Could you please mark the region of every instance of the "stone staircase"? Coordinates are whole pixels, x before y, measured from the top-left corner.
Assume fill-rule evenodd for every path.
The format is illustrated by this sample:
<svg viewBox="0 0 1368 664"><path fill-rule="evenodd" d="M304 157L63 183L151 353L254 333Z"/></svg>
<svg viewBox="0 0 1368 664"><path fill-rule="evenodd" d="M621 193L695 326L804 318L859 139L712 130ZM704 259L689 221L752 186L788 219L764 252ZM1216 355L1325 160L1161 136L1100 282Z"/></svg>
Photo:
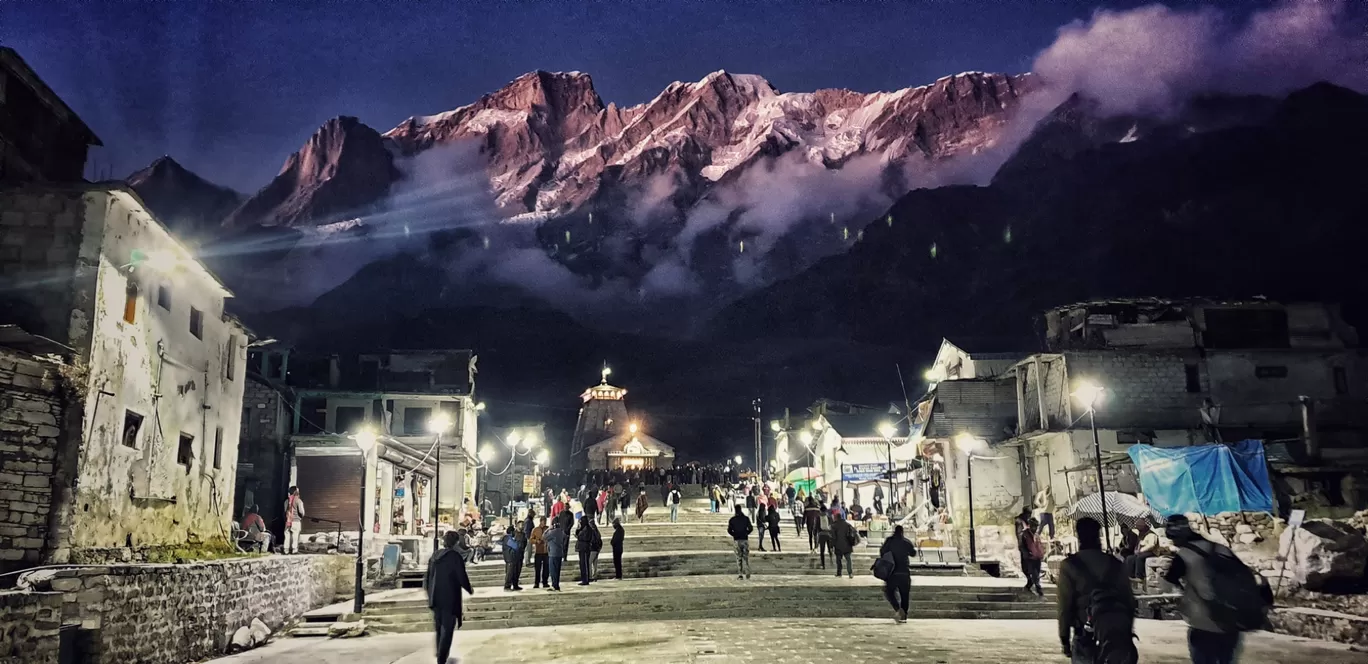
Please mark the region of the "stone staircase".
<svg viewBox="0 0 1368 664"><path fill-rule="evenodd" d="M561 592L527 589L518 594L495 590L466 597L464 630L624 621L650 616L654 619L671 619L843 617L890 618L892 613L882 594L881 585L868 576L854 578L755 575L747 582L731 576L718 576L652 581L601 581L585 588L565 583ZM908 616L914 619L1050 619L1056 614L1053 603L1030 596L1015 587L943 585L914 586ZM407 595L394 594L368 601L364 616L371 631L378 633L431 631L431 618L421 591L408 591Z"/></svg>
<svg viewBox="0 0 1368 664"><path fill-rule="evenodd" d="M751 536L751 581L737 580L733 544L725 529L732 512L710 513L707 499L686 498L681 506L678 523L668 523L669 511L655 498L644 522L625 518L624 580L612 580L611 552L606 545L598 561L600 581L586 587L576 586L577 558L573 552L562 569L560 593L534 589L532 566L524 566L521 592L503 591L504 565L497 551L486 562L467 567L476 595L466 598L466 630L628 620L645 616L673 619L736 617L892 617L879 583L868 571L876 558L879 542L869 541L854 551L855 579L837 578L830 555L824 570L817 555L809 552L806 533L798 534L791 519L782 521L780 552L758 550L758 537ZM984 578L979 570L958 560L952 552L925 556L913 564L912 618L1053 618L1054 606L1021 591L1015 581ZM369 594L363 616L372 632L431 631L431 620L421 588L422 571L402 572L399 589ZM326 634L327 626L351 610L349 604L310 612L292 634L299 636ZM611 536L611 527L603 526L605 541Z"/></svg>

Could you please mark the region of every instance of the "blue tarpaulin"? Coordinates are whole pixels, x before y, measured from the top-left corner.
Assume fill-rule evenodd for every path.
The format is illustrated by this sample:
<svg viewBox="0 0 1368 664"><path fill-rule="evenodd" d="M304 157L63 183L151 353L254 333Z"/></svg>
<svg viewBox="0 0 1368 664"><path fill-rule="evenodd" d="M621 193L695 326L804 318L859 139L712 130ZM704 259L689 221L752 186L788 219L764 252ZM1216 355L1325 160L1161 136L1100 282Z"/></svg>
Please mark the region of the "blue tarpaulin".
<svg viewBox="0 0 1368 664"><path fill-rule="evenodd" d="M1143 493L1148 503L1163 516L1193 512L1211 515L1223 512L1241 511L1272 512L1272 491L1268 475L1262 440L1246 440L1232 445L1212 444L1191 447L1159 448L1146 445L1132 445L1127 452L1136 467Z"/></svg>

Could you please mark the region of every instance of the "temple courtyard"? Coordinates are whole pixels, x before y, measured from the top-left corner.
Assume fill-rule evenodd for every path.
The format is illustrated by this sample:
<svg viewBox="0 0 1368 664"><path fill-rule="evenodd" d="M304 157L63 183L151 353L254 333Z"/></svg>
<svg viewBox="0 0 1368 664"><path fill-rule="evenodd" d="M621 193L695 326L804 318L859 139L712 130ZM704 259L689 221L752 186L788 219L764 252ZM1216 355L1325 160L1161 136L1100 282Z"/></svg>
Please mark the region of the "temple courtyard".
<svg viewBox="0 0 1368 664"><path fill-rule="evenodd" d="M849 619L845 618L652 620L640 615L630 621L458 632L455 650L464 664L647 662L741 664L756 662L812 663L935 664L1067 661L1059 652L1053 620L913 620L898 626L889 619ZM432 633L374 635L355 639L281 639L255 650L213 661L220 664L415 664L434 661ZM1368 662L1368 654L1345 645L1256 631L1245 640L1242 663L1329 664ZM1142 663L1157 664L1188 662L1183 623L1141 620L1136 624Z"/></svg>

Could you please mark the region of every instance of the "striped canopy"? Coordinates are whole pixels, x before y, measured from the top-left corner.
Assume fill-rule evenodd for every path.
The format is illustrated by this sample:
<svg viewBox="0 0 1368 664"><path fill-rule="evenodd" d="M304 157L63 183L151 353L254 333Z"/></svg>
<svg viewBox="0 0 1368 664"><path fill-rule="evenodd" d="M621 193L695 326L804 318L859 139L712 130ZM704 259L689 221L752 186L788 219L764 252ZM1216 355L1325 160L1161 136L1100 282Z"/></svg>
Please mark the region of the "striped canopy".
<svg viewBox="0 0 1368 664"><path fill-rule="evenodd" d="M1144 521L1154 525L1162 525L1163 519L1159 513L1135 497L1128 494L1108 490L1105 494L1107 521L1104 525L1113 526L1122 523L1134 528ZM1102 494L1095 493L1081 499L1068 509L1067 514L1075 520L1087 517L1103 522L1102 507Z"/></svg>

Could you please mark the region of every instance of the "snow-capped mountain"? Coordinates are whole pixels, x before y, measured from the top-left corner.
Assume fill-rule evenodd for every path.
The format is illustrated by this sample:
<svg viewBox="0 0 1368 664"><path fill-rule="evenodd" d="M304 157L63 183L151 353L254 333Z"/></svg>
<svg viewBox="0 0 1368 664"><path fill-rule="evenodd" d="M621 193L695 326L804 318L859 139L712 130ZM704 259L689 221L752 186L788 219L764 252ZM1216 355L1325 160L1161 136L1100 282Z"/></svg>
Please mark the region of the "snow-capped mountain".
<svg viewBox="0 0 1368 664"><path fill-rule="evenodd" d="M672 187L685 194L676 203L685 208L706 193L709 184L727 181L762 159L796 151L807 162L838 170L851 157L874 154L891 164L909 160L938 161L990 147L1021 97L1033 87L1030 75L968 73L943 78L930 85L870 94L835 89L806 93L781 93L761 76L714 72L696 83L672 83L651 102L626 108L603 102L586 73L529 72L470 105L433 115L411 117L383 135L384 143L399 156L412 156L437 146L474 141L486 160L490 189L501 212L509 217L531 213L538 219L574 213L610 188L645 189L650 178L673 177ZM335 221L383 198L388 186L401 177L375 135L353 118L332 119L287 163L277 178L230 217L229 225L308 225ZM350 170L365 177L338 185Z"/></svg>

